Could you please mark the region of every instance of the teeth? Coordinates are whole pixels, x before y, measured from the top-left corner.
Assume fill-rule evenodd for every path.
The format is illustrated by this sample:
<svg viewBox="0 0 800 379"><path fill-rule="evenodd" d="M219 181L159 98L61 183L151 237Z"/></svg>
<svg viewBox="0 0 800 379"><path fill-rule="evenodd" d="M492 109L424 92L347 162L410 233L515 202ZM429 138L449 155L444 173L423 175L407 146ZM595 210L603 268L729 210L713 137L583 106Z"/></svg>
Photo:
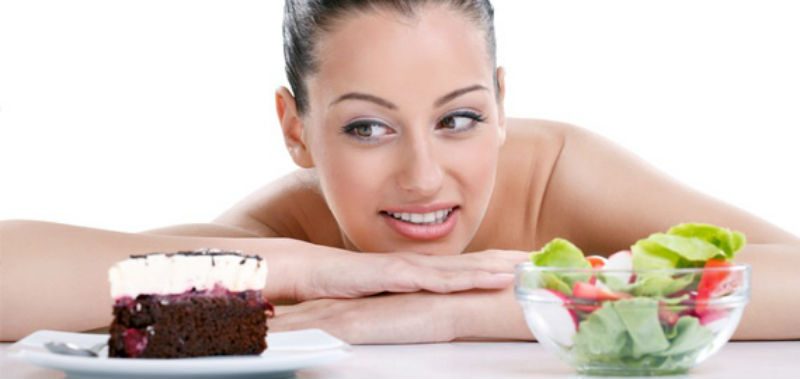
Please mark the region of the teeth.
<svg viewBox="0 0 800 379"><path fill-rule="evenodd" d="M399 213L387 212L391 217L408 222L418 224L427 224L440 223L444 222L449 215L453 210L452 208L426 213Z"/></svg>

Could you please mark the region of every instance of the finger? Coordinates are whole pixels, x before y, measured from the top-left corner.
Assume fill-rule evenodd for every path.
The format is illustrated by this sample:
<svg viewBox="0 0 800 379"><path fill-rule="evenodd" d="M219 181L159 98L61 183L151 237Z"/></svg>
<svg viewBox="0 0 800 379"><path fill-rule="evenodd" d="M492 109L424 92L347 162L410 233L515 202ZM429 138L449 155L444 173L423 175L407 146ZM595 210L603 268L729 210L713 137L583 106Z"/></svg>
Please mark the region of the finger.
<svg viewBox="0 0 800 379"><path fill-rule="evenodd" d="M309 301L301 302L296 304L288 305L284 305L274 306L275 313L275 317L282 317L304 312L308 311L309 309L316 308L323 306L326 300L321 299L314 301Z"/></svg>
<svg viewBox="0 0 800 379"><path fill-rule="evenodd" d="M297 306L295 305L286 305L282 306L274 306L274 312L275 318L295 312L297 310Z"/></svg>
<svg viewBox="0 0 800 379"><path fill-rule="evenodd" d="M498 250L476 253L467 253L456 256L432 256L416 254L409 254L403 255L403 258L414 265L438 269L448 271L459 271L463 270L478 271L497 272L495 273L505 272L509 273L514 271L514 265L525 262L529 259L529 253L514 251L508 251Z"/></svg>
<svg viewBox="0 0 800 379"><path fill-rule="evenodd" d="M314 312L290 312L288 313L276 313L276 317L268 321L268 326L270 331L286 331L312 328L317 326L313 325L317 318Z"/></svg>
<svg viewBox="0 0 800 379"><path fill-rule="evenodd" d="M320 299L305 302L288 307L284 311L285 313L276 313L276 321L279 326L283 328L293 328L291 329L320 327L321 323L332 316L340 313L346 300Z"/></svg>
<svg viewBox="0 0 800 379"><path fill-rule="evenodd" d="M283 316L277 316L274 318L269 320L267 325L269 332L279 332L295 330L305 329L304 325L294 322L291 317Z"/></svg>
<svg viewBox="0 0 800 379"><path fill-rule="evenodd" d="M510 273L493 273L481 271L454 272L450 271L435 271L426 275L422 275L414 279L413 283L419 289L439 293L447 293L464 291L474 289L500 289L505 288L512 284L514 280L514 275Z"/></svg>

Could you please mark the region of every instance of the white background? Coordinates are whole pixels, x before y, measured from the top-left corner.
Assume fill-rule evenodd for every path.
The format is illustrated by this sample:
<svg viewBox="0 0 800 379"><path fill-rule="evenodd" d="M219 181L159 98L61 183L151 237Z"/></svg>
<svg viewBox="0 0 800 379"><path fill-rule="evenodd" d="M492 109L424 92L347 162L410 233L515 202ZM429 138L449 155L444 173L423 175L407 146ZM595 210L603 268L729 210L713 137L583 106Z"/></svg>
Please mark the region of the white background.
<svg viewBox="0 0 800 379"><path fill-rule="evenodd" d="M84 1L0 0L0 219L37 219L132 232L172 224L209 221L253 190L294 169L283 145L274 108L273 89L285 84L281 39L282 1L206 1L194 0ZM577 124L609 137L685 183L763 217L800 236L798 164L800 160L800 10L794 1L638 1L539 1L495 0L499 63L508 69L507 115L551 119Z"/></svg>

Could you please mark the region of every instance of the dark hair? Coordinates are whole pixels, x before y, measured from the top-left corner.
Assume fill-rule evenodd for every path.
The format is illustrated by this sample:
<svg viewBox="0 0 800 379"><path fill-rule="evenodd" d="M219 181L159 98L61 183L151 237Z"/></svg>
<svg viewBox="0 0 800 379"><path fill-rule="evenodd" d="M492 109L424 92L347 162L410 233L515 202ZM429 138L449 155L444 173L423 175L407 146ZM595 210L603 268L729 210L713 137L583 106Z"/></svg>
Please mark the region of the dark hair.
<svg viewBox="0 0 800 379"><path fill-rule="evenodd" d="M295 98L298 113L303 116L309 107L307 90L303 78L317 71L319 62L314 55L317 40L321 32L331 30L335 22L352 12L385 9L396 11L405 16L413 16L418 6L429 3L442 3L450 5L455 9L461 11L484 30L492 67L496 66L496 46L494 28L494 10L489 0L285 0L283 27L284 53L287 77ZM495 71L494 76L495 93L497 91L497 79Z"/></svg>

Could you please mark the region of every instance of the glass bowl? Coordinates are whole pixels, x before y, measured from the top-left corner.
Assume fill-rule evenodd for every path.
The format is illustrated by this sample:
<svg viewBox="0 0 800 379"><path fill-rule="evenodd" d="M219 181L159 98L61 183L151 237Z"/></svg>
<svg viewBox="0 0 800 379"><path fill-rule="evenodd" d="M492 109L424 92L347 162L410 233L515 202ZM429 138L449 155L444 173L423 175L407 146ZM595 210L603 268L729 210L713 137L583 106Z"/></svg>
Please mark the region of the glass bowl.
<svg viewBox="0 0 800 379"><path fill-rule="evenodd" d="M637 376L682 374L718 351L734 333L749 297L750 285L750 266L734 265L723 267L658 270L637 270L574 269L538 267L530 263L516 265L515 282L516 297L523 309L528 326L541 344L584 375Z"/></svg>

